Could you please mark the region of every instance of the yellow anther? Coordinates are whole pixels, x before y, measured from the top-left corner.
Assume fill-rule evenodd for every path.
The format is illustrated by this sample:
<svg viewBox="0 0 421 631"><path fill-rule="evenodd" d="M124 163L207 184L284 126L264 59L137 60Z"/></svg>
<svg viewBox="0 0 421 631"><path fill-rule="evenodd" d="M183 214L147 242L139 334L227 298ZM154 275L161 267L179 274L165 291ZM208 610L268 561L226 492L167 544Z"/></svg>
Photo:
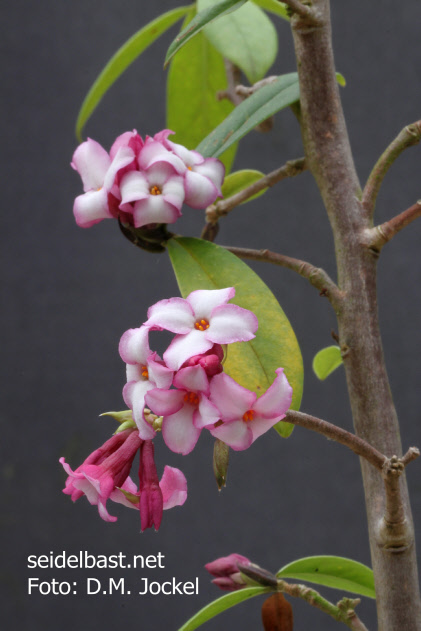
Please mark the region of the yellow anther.
<svg viewBox="0 0 421 631"><path fill-rule="evenodd" d="M141 369L141 375L144 379L148 379L149 375L148 374L148 370L147 366L143 366L142 364Z"/></svg>
<svg viewBox="0 0 421 631"><path fill-rule="evenodd" d="M192 392L186 392L186 393L184 396L184 400L186 403L190 403L192 405L198 405L199 401L199 397L196 393Z"/></svg>
<svg viewBox="0 0 421 631"><path fill-rule="evenodd" d="M245 412L243 416L243 420L246 422L251 422L254 418L254 414L255 414L253 410L249 410Z"/></svg>
<svg viewBox="0 0 421 631"><path fill-rule="evenodd" d="M153 195L161 195L161 191L159 187L155 185L152 188L151 186L150 193Z"/></svg>
<svg viewBox="0 0 421 631"><path fill-rule="evenodd" d="M209 322L205 319L200 319L195 322L195 325L194 325L197 330L203 331L209 328Z"/></svg>

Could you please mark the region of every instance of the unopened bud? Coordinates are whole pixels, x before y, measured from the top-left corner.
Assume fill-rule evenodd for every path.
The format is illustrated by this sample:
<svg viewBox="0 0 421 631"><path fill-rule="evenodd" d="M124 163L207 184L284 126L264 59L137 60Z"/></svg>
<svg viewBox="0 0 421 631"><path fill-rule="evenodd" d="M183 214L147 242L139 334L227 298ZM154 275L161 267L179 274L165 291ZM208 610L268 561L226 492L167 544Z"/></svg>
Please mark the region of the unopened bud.
<svg viewBox="0 0 421 631"><path fill-rule="evenodd" d="M219 439L216 439L214 446L213 457L213 469L215 477L219 490L226 485L227 473L229 461L229 446Z"/></svg>

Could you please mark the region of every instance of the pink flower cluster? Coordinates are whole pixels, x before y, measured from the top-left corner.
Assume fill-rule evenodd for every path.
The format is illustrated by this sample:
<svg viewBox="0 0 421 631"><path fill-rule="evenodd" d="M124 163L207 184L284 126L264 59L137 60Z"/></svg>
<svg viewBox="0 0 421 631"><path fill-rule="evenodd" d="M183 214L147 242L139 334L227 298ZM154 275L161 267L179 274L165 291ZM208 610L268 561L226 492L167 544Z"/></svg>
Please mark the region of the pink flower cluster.
<svg viewBox="0 0 421 631"><path fill-rule="evenodd" d="M76 198L73 210L77 224L81 227L89 227L107 218L118 218L136 228L157 223L174 223L181 214L181 206L185 203L195 209L204 209L222 195L221 188L225 172L223 164L217 159L205 158L195 151L190 151L181 145L169 141L168 136L174 132L164 130L144 140L135 130L121 134L113 144L109 153L96 141L89 139L77 148L72 159L71 166L81 175L85 193Z"/></svg>
<svg viewBox="0 0 421 631"><path fill-rule="evenodd" d="M223 371L223 345L252 340L258 327L257 318L252 312L227 302L235 296L234 287L218 290L196 290L185 299L175 298L159 301L149 309L147 321L139 328L129 330L122 336L119 349L121 357L127 363L127 383L123 390L124 401L131 408L141 439L148 440L154 439L155 431L145 418L145 405L155 414L162 417L162 435L167 446L176 453L187 454L193 450L203 428L235 450L246 450L256 439L284 417L292 399L292 390L281 367L276 370L276 378L267 391L258 399L255 393L241 386ZM149 330L166 330L176 334L163 356L163 361L149 347Z"/></svg>
<svg viewBox="0 0 421 631"><path fill-rule="evenodd" d="M97 505L100 516L106 521L113 522L118 519L107 512L106 503L110 500L140 511L142 531L153 526L158 530L161 522L163 510L184 504L187 497L187 482L183 473L175 468L166 466L162 477L159 481L154 460L154 447L152 441L143 441L136 430L128 429L114 435L99 448L92 453L74 472L63 458L59 460L68 475L63 492L71 496L74 502L85 494L91 505ZM139 474L139 490L129 474L137 451L140 455Z"/></svg>
<svg viewBox="0 0 421 631"><path fill-rule="evenodd" d="M181 470L166 466L160 481L155 466L153 441L157 430L161 429L164 442L174 452L186 455L194 449L203 428L235 450L246 450L256 439L283 418L291 403L292 391L282 368L278 368L273 383L260 398L223 372L224 345L252 340L258 327L257 318L252 312L229 302L235 295L234 287L218 290L200 290L192 292L186 299L176 298L161 301L149 308L147 321L141 327L125 331L119 345L120 355L127 365L127 382L123 390L123 398L130 409L127 413L129 424L88 457L74 472L62 457L60 461L68 475L64 491L75 501L85 494L90 504L97 505L100 516L107 521L116 521L105 508L108 499L140 510L142 531L154 525L158 530L164 509L183 504L187 496L187 482ZM176 334L161 359L149 346L149 332L166 330ZM139 489L129 476L135 456L140 452Z"/></svg>

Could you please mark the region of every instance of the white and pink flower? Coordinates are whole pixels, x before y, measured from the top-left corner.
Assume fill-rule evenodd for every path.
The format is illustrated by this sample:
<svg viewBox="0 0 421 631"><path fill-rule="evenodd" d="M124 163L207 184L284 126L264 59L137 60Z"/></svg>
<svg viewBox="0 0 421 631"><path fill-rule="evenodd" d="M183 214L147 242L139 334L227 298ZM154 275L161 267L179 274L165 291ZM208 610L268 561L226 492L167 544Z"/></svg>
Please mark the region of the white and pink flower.
<svg viewBox="0 0 421 631"><path fill-rule="evenodd" d="M282 368L277 368L275 380L265 393L258 399L256 394L239 385L235 380L223 373L215 376L212 380L210 386L210 399L221 411L220 419L210 430L212 435L221 440L235 450L245 450L260 436L285 417L285 413L290 408L292 397L292 390Z"/></svg>
<svg viewBox="0 0 421 631"><path fill-rule="evenodd" d="M173 377L173 371L163 364L156 352L151 351L148 339L149 329L143 325L142 327L126 331L120 340L119 349L120 357L127 363L126 370L127 382L123 390L123 398L133 412L133 417L138 428L140 437L144 440L152 439L155 435L155 431L145 419L144 411L145 403L145 396L148 391L155 388L168 389L171 385Z"/></svg>
<svg viewBox="0 0 421 631"><path fill-rule="evenodd" d="M191 452L196 444L202 429L215 424L221 416L218 409L209 399L209 382L206 372L200 365L183 368L175 374L173 384L177 390L152 389L145 396L146 403L154 413L163 416L162 432L165 443L172 451L185 455Z"/></svg>
<svg viewBox="0 0 421 631"><path fill-rule="evenodd" d="M257 317L250 311L227 302L236 295L233 287L217 290L198 290L190 293L187 299L175 298L160 301L148 309L148 319L144 326L159 329L164 329L177 334L163 356L167 366L174 370L178 369L191 357L205 353L215 344L226 344L243 341L248 341L254 338L254 334L258 327Z"/></svg>

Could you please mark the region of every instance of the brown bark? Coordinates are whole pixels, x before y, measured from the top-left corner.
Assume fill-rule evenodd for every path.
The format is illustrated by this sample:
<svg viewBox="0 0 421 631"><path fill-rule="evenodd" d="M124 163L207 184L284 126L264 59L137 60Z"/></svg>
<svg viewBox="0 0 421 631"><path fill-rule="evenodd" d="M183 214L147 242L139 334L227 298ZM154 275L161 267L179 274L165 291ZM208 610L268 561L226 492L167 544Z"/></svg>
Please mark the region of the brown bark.
<svg viewBox="0 0 421 631"><path fill-rule="evenodd" d="M300 82L301 104L301 126L308 165L316 180L325 204L334 235L339 288L345 297L337 314L341 347L349 349L344 359L348 387L356 434L388 457L402 454L398 421L387 377L378 323L376 295L376 266L377 258L367 245L363 234L372 227L360 201L361 192L353 161L336 81L331 40L329 6L328 0L314 0L313 5L322 21L317 25L298 15L292 15L292 25ZM369 529L370 544L376 587L379 631L421 631L421 612L412 521L407 488L404 474L397 478L396 491L403 509L397 521L391 523L385 518L386 496L382 474L365 461L361 461Z"/></svg>

